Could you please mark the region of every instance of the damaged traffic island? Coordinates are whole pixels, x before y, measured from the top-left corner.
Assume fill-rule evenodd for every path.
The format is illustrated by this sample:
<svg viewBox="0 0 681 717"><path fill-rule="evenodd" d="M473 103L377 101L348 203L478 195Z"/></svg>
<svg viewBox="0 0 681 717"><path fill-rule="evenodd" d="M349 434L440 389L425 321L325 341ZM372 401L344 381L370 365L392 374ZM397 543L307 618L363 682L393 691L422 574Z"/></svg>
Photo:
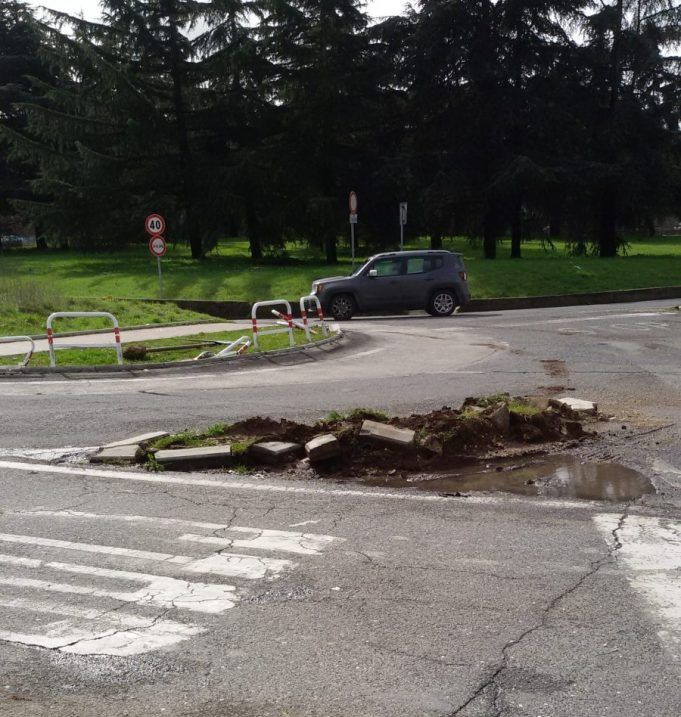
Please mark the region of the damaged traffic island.
<svg viewBox="0 0 681 717"><path fill-rule="evenodd" d="M177 434L136 437L144 440L119 441L91 458L94 462L143 463L150 470L212 470L284 472L291 478L327 477L343 481L358 481L373 485L434 490L446 495L459 495L468 490L517 492L529 495L569 495L573 497L600 497L594 483L602 482L604 464L585 464L564 454L587 440L595 440L594 424L599 418L596 404L571 398L539 399L501 394L480 398L468 398L459 409L448 407L422 414L394 418L368 408L332 414L312 425L281 419L254 417L232 424L216 424L203 431L190 430ZM653 490L649 482L631 470L624 489L609 490L611 499L628 499ZM562 488L542 475L542 465L557 475L578 477L581 487L574 488L574 480L565 480ZM590 473L588 465L601 465Z"/></svg>

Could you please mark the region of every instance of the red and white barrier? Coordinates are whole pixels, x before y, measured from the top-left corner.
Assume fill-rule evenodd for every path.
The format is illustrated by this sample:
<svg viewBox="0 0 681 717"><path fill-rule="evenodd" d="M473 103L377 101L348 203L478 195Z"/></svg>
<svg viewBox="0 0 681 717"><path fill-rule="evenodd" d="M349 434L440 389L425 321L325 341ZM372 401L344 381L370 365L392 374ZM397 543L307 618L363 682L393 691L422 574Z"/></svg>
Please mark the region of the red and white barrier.
<svg viewBox="0 0 681 717"><path fill-rule="evenodd" d="M59 336L53 333L52 324L55 318L93 318L100 317L109 319L112 323L112 329L114 336L114 346L110 343L92 344L59 344L58 348L62 349L67 348L72 349L111 348L115 348L118 365L122 365L123 361L121 345L119 324L116 318L113 314L106 312L54 312L48 316L46 324L46 329L51 368L56 366L54 347L54 340Z"/></svg>
<svg viewBox="0 0 681 717"><path fill-rule="evenodd" d="M30 348L25 354L24 358L18 365L19 367L23 367L27 366L35 350L35 343L31 337L23 335L16 336L10 336L0 337L0 343L12 343L19 342L24 343L26 342L30 344Z"/></svg>
<svg viewBox="0 0 681 717"><path fill-rule="evenodd" d="M289 302L284 300L261 301L253 304L251 315L253 338L253 345L257 351L259 348L259 337L266 335L272 335L280 333L287 333L289 336L289 343L291 347L295 346L295 340L293 334L293 320L291 306ZM274 327L270 324L258 325L257 313L258 309L265 307L275 307L273 306L285 307L285 314L279 314L283 316L286 326L282 327L275 325Z"/></svg>
<svg viewBox="0 0 681 717"><path fill-rule="evenodd" d="M324 321L324 315L319 298L315 295L308 295L300 298L300 309L303 325L308 341L312 341L311 334L315 332L313 324L321 327L323 335L328 335L328 329ZM316 304L316 318L309 316L306 306L310 302Z"/></svg>
<svg viewBox="0 0 681 717"><path fill-rule="evenodd" d="M244 353L251 345L251 341L245 336L241 336L236 340L228 344L226 347L215 354L218 357L224 357L240 355Z"/></svg>
<svg viewBox="0 0 681 717"><path fill-rule="evenodd" d="M273 309L271 313L276 317L280 319L276 324L282 326L288 326L288 320L285 314ZM293 327L304 331L305 329L303 322L296 319L292 319Z"/></svg>

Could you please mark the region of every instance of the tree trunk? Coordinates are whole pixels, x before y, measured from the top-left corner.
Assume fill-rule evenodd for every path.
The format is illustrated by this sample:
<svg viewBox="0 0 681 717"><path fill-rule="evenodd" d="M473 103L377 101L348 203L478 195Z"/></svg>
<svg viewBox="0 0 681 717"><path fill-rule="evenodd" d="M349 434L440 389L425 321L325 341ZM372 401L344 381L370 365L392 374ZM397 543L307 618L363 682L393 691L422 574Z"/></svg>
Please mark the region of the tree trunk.
<svg viewBox="0 0 681 717"><path fill-rule="evenodd" d="M327 264L333 264L337 263L337 256L336 237L332 232L328 232L324 239L324 244L326 259Z"/></svg>
<svg viewBox="0 0 681 717"><path fill-rule="evenodd" d="M599 255L603 258L616 257L618 248L617 225L617 201L615 192L612 188L608 188L604 192L601 209L599 240Z"/></svg>
<svg viewBox="0 0 681 717"><path fill-rule="evenodd" d="M489 259L496 259L496 233L494 229L494 222L491 216L491 212L489 209L485 215L483 222L483 248L484 258Z"/></svg>
<svg viewBox="0 0 681 717"><path fill-rule="evenodd" d="M512 219L511 232L511 258L521 258L522 221L522 205L518 202L514 207Z"/></svg>
<svg viewBox="0 0 681 717"><path fill-rule="evenodd" d="M170 46L170 73L173 85L173 102L176 122L177 144L181 158L182 174L181 178L183 201L187 217L186 225L192 259L202 259L204 254L200 225L195 206L195 181L193 161L191 154L189 142L189 134L186 122L187 113L184 95L184 79L181 54L178 36L178 24L177 11L174 0L163 0L163 11L168 19Z"/></svg>
<svg viewBox="0 0 681 717"><path fill-rule="evenodd" d="M613 30L613 42L611 52L609 74L609 104L606 125L606 135L609 139L616 115L622 79L621 62L621 48L624 13L624 0L617 0L615 11L615 18L616 24ZM611 185L604 188L601 201L601 209L599 239L599 256L603 258L616 257L618 248L617 229L618 211L617 188ZM608 160L614 163L617 157L615 148L609 147Z"/></svg>
<svg viewBox="0 0 681 717"><path fill-rule="evenodd" d="M443 238L441 233L438 232L431 234L430 240L430 244L431 250L438 250L442 249L443 245Z"/></svg>
<svg viewBox="0 0 681 717"><path fill-rule="evenodd" d="M263 255L260 229L260 225L258 219L252 199L248 196L246 204L246 220L250 254L252 259L257 261L262 259Z"/></svg>

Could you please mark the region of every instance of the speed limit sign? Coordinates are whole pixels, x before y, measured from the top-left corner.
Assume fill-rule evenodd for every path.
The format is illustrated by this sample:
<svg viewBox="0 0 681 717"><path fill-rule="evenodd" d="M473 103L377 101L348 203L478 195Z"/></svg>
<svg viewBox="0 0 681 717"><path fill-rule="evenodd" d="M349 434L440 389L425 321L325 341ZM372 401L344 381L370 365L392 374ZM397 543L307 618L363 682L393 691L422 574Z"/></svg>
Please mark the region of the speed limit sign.
<svg viewBox="0 0 681 717"><path fill-rule="evenodd" d="M165 232L166 224L164 218L159 214L154 213L147 216L145 220L145 229L148 234L153 237L154 236L161 235Z"/></svg>
<svg viewBox="0 0 681 717"><path fill-rule="evenodd" d="M149 246L150 252L155 256L160 258L166 254L167 246L164 237L160 236L155 236L150 239Z"/></svg>

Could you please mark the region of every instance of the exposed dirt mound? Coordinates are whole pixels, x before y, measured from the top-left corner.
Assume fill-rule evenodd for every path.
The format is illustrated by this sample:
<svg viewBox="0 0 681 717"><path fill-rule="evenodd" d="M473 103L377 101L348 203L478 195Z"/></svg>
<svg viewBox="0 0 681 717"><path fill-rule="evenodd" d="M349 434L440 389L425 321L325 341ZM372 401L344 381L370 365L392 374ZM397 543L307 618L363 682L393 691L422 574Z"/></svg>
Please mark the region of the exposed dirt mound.
<svg viewBox="0 0 681 717"><path fill-rule="evenodd" d="M242 439L256 438L260 440L282 440L300 443L306 442L319 432L311 426L282 419L278 421L270 418L254 417L233 424L226 428L225 435L231 437Z"/></svg>
<svg viewBox="0 0 681 717"><path fill-rule="evenodd" d="M413 472L444 469L463 458L493 457L536 450L546 444L570 442L586 436L582 423L551 408L527 398L499 394L491 397L466 399L460 410L446 406L428 413L392 418L370 409L358 409L345 414L335 413L311 426L284 419L277 420L266 417L253 417L225 427L216 438L214 433L207 443L229 441L239 448L240 460L248 466L257 465L257 460L249 451L253 443L265 441L282 441L303 444L322 434L333 434L340 444L340 456L314 467L319 473L341 476L384 474L394 471ZM362 424L368 420L415 432L407 450L399 450L388 443L376 445L375 441L369 442L361 436Z"/></svg>

